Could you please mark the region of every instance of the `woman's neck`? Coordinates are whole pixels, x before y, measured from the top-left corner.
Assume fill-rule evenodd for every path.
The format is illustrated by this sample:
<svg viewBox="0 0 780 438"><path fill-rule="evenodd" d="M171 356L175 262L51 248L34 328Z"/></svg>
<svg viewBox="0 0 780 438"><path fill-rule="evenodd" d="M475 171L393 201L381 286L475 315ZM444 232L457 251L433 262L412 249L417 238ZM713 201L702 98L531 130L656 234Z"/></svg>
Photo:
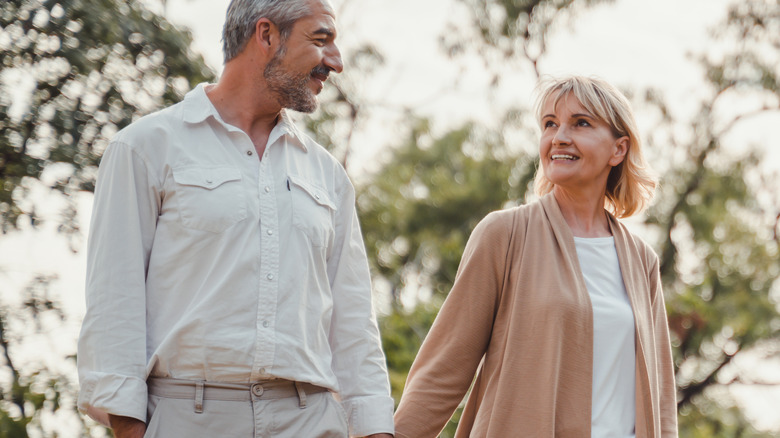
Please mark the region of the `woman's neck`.
<svg viewBox="0 0 780 438"><path fill-rule="evenodd" d="M552 190L564 218L574 236L587 238L600 237L608 237L612 235L606 213L604 209L604 199L603 195L600 197L575 195L557 186Z"/></svg>

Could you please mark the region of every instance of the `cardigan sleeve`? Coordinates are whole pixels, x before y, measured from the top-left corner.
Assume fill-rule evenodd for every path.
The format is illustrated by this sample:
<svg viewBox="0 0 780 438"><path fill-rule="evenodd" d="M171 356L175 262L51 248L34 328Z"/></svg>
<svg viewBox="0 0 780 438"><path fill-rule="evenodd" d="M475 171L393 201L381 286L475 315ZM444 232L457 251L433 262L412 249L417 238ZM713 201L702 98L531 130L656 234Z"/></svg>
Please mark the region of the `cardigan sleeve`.
<svg viewBox="0 0 780 438"><path fill-rule="evenodd" d="M468 389L489 343L500 292L503 286L505 265L513 223L512 215L505 212L493 212L477 225L466 246L453 287L445 301L418 353L409 373L401 400L395 416L396 438L417 438L436 437L446 424Z"/></svg>
<svg viewBox="0 0 780 438"><path fill-rule="evenodd" d="M678 437L676 388L673 359L663 291L660 278L658 257L653 253L654 262L650 272L650 286L653 293L652 299L653 330L655 337L655 352L658 381L660 432L662 438Z"/></svg>

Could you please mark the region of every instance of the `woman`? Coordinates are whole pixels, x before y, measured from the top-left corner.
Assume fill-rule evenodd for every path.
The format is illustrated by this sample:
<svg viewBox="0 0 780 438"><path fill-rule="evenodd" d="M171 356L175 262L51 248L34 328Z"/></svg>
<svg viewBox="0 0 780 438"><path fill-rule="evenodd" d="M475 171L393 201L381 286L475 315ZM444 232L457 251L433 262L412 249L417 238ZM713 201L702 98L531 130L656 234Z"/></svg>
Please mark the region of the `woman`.
<svg viewBox="0 0 780 438"><path fill-rule="evenodd" d="M397 438L435 438L474 382L456 432L456 437L677 437L674 372L657 257L649 246L631 233L617 220L642 210L651 199L656 183L645 164L634 118L625 96L602 80L574 77L550 83L541 95L536 109L541 126L540 163L535 182L539 202L489 214L475 229L465 249L454 285L413 364L395 417Z"/></svg>

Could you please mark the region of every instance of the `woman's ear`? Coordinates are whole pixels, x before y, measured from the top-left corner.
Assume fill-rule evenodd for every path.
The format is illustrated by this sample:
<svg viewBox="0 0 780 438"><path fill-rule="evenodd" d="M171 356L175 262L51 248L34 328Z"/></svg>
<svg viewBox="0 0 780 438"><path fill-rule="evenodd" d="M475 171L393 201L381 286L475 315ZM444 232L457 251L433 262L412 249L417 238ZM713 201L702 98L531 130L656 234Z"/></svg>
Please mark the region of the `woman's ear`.
<svg viewBox="0 0 780 438"><path fill-rule="evenodd" d="M609 161L609 164L614 167L618 165L623 162L628 152L630 145L629 136L624 136L615 140L614 150L612 155Z"/></svg>

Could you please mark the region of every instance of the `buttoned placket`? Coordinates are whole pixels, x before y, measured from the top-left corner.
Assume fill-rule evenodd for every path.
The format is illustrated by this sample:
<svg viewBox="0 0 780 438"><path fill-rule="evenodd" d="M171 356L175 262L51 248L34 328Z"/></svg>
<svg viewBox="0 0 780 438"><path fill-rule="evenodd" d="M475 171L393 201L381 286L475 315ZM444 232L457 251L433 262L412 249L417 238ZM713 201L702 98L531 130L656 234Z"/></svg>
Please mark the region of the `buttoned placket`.
<svg viewBox="0 0 780 438"><path fill-rule="evenodd" d="M278 216L273 167L269 162L269 143L258 167L258 189L260 221L260 245L258 305L256 317L256 335L254 360L251 375L253 381L261 380L268 377L266 368L272 366L275 353L275 319L277 311L279 283L279 249Z"/></svg>

